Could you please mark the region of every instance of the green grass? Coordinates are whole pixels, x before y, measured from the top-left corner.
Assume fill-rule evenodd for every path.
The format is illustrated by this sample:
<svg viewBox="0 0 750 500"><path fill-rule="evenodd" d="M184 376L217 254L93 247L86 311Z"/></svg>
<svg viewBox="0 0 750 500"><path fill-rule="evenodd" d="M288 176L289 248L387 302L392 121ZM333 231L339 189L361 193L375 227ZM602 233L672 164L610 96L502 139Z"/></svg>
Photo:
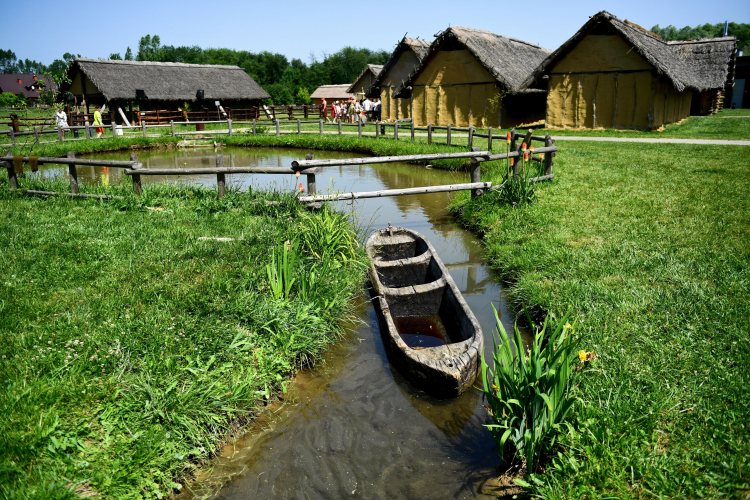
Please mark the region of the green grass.
<svg viewBox="0 0 750 500"><path fill-rule="evenodd" d="M464 192L453 203L454 214L484 237L488 262L510 285L511 296L517 306L524 304L540 318L547 314L554 322L572 307L582 349L595 352L598 358L579 380L582 403L575 412L575 432L563 433L559 450L548 461L546 474L533 476L533 493L543 498L693 498L744 497L750 487L750 377L746 368L750 365L750 167L744 147L691 146L561 142L554 169L557 178L538 189L536 203L516 210L498 206L493 194L472 202ZM498 180L501 168L486 171L484 180Z"/></svg>
<svg viewBox="0 0 750 500"><path fill-rule="evenodd" d="M219 201L214 190L164 185L144 187L144 196L136 199L127 187L82 186L82 191L122 195L125 199L108 202L65 198L32 198L8 190L4 168L0 173L0 373L3 386L0 396L0 498L72 498L81 494L99 493L102 498L153 498L168 494L216 449L229 432L255 416L301 364L315 359L339 335L353 299L362 289L364 257L360 248L346 260L334 254L321 264L313 251L323 255L324 249L301 245L304 264L297 272L297 284L314 268L322 276L305 289L306 301L294 287L289 301L272 299L265 265L272 263L267 250L316 227L329 227L340 238L353 231L346 218L332 216L326 211L309 214L287 194L231 191ZM45 182L21 178L23 187L67 191L64 178ZM233 237L235 242L199 241L200 236Z"/></svg>

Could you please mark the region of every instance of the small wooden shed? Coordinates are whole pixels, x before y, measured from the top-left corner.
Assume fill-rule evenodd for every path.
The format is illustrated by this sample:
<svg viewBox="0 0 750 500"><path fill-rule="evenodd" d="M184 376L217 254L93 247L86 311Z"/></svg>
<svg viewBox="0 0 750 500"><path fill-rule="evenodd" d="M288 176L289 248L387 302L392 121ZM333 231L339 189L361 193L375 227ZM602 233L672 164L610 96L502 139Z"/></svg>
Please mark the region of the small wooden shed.
<svg viewBox="0 0 750 500"><path fill-rule="evenodd" d="M314 104L319 107L322 103L322 98L325 98L327 102L329 111L331 106L336 100L341 101L346 101L353 95L347 90L352 84L341 84L337 85L321 85L309 96L314 100Z"/></svg>
<svg viewBox="0 0 750 500"><path fill-rule="evenodd" d="M409 99L398 99L393 97L393 91L404 83L417 66L424 58L430 48L430 41L404 37L398 44L389 59L366 92L367 96L381 98L381 117L385 120L397 120L411 116L409 107L410 103Z"/></svg>
<svg viewBox="0 0 750 500"><path fill-rule="evenodd" d="M733 55L736 49L736 40L732 37L670 42L665 42L656 35L633 23L622 20L603 10L594 16L572 37L546 59L523 84L528 87L547 88L546 125L555 128L611 128L652 130L681 120L690 115L692 98L702 99L701 94L722 93L733 73ZM712 105L705 111L714 112L718 109Z"/></svg>
<svg viewBox="0 0 750 500"><path fill-rule="evenodd" d="M377 76L383 68L383 65L368 64L365 68L355 80L348 88L347 91L351 94L355 95L355 98L359 100L363 98L365 93L370 87Z"/></svg>
<svg viewBox="0 0 750 500"><path fill-rule="evenodd" d="M533 44L487 31L456 26L449 28L438 35L425 56L403 85L399 86L394 93L393 97L410 99L410 114L417 125L423 126L427 123L443 126L451 124L463 127L470 125L481 127L510 127L543 119L544 115L545 94L543 90L522 88L522 84L533 71L551 51Z"/></svg>
<svg viewBox="0 0 750 500"><path fill-rule="evenodd" d="M70 81L62 90L71 92L79 103L85 101L87 107L94 104L107 104L111 111L119 107L124 108L137 101L140 111L155 109L176 110L187 102L199 109L203 105L215 109L215 101L219 101L222 106L248 108L259 104L261 100L271 96L239 66L185 64L179 63L108 60L79 58L74 60L66 72ZM119 113L114 115L119 124Z"/></svg>

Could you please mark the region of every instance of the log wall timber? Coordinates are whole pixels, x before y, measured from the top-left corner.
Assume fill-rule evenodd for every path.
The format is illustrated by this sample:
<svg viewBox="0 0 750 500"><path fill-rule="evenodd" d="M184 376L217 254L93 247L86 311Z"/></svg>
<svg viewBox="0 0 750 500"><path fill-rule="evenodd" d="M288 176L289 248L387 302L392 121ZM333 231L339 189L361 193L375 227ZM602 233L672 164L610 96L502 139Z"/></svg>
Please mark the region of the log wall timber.
<svg viewBox="0 0 750 500"><path fill-rule="evenodd" d="M420 187L416 188L394 189L378 191L345 193L336 195L306 196L299 197L299 201L304 202L336 201L358 199L408 195L430 193L459 191L463 190L484 189L488 189L492 186L492 182L481 182L479 183L474 183L447 185Z"/></svg>

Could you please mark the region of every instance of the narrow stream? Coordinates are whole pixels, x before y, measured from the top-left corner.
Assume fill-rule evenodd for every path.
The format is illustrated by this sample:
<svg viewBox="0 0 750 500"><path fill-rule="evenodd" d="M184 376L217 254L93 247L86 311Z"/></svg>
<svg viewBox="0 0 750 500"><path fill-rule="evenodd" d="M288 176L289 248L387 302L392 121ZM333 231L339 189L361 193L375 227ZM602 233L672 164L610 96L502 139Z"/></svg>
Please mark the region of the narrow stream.
<svg viewBox="0 0 750 500"><path fill-rule="evenodd" d="M479 392L472 388L455 400L437 401L411 386L389 366L372 304L366 299L357 306L361 324L354 326L314 369L302 371L285 399L271 406L271 412L256 421L241 439L225 447L209 469L177 498L263 499L414 498L484 498L483 482L495 476L499 461L491 435L484 426L486 415ZM451 193L437 193L420 195L359 200L352 205L339 202L339 208L354 212L363 227L404 226L423 234L433 244L480 323L485 336L485 358L491 359L494 320L492 304L500 310L506 330L512 328L512 318L503 299L501 287L483 264L480 240L457 224L446 209ZM468 173L456 173L405 164L327 168L317 179L318 192L324 194L331 185L336 191L365 191L467 182ZM292 160L304 158L305 150L224 148L225 165L289 166ZM138 154L141 161L150 168L211 166L215 160L214 151L198 151ZM253 175L228 175L228 184L242 189L274 185L289 189L294 185L294 176ZM120 169L79 168L79 178L85 182L120 183ZM215 187L215 175L189 177L183 181ZM315 158L337 158L359 156L354 154L315 151ZM65 175L63 167L50 166L39 175ZM143 182L177 181L178 177L148 177ZM129 153L110 153L96 158L127 159Z"/></svg>

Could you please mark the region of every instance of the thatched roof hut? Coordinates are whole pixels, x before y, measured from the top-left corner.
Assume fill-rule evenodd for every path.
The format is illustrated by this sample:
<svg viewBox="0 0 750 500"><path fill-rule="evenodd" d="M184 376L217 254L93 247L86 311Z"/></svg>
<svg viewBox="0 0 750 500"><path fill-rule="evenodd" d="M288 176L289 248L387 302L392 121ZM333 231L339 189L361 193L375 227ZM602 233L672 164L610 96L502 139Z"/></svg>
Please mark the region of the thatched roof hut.
<svg viewBox="0 0 750 500"><path fill-rule="evenodd" d="M358 93L363 94L370 87L372 83L383 68L383 65L367 64L365 68L355 80L347 89L348 93L356 94ZM357 96L358 99L363 96Z"/></svg>
<svg viewBox="0 0 750 500"><path fill-rule="evenodd" d="M397 99L392 96L392 92L405 81L418 64L423 60L429 49L431 43L426 40L404 37L397 45L387 62L366 91L367 97L378 97L382 100L381 113L384 120L396 120L410 116L408 99Z"/></svg>
<svg viewBox="0 0 750 500"><path fill-rule="evenodd" d="M74 60L68 69L68 76L71 82L66 89L81 100L85 98L88 104L102 104L106 102L128 102L139 100L143 110L158 106L163 109L171 109L185 102L193 102L199 105L206 101L213 108L213 101L219 100L224 106L230 105L251 106L253 102L271 97L244 70L236 66L185 64L180 63L104 60L80 58ZM198 92L203 91L202 98Z"/></svg>
<svg viewBox="0 0 750 500"><path fill-rule="evenodd" d="M316 105L320 105L324 97L330 106L335 100L343 101L347 100L352 96L348 89L352 84L339 84L337 85L321 85L310 95Z"/></svg>
<svg viewBox="0 0 750 500"><path fill-rule="evenodd" d="M510 126L543 118L544 101L540 91L526 89L522 84L551 51L533 44L487 31L457 26L449 28L438 35L421 61L402 84L392 94L399 98L412 98L414 107L413 116L417 123L426 122L442 125L451 123L463 126L470 124L477 126ZM504 96L496 99L500 91Z"/></svg>
<svg viewBox="0 0 750 500"><path fill-rule="evenodd" d="M600 126L622 128L658 128L667 123L678 121L689 114L692 99L702 100L702 93L723 94L725 86L732 84L736 38L728 37L666 42L657 35L627 20L622 20L603 10L590 18L578 32L544 60L521 84L527 87L543 87L549 78L549 90L547 120L551 126L570 127ZM621 112L619 118L609 114L594 119L594 109L565 109L575 104L591 107L599 93L606 94L605 100L619 99L628 107L629 115ZM585 99L571 98L572 87L580 87L581 94L592 93ZM614 101L607 108L618 109L620 104ZM573 77L580 79L579 83L573 83ZM615 87L618 91L615 99Z"/></svg>

